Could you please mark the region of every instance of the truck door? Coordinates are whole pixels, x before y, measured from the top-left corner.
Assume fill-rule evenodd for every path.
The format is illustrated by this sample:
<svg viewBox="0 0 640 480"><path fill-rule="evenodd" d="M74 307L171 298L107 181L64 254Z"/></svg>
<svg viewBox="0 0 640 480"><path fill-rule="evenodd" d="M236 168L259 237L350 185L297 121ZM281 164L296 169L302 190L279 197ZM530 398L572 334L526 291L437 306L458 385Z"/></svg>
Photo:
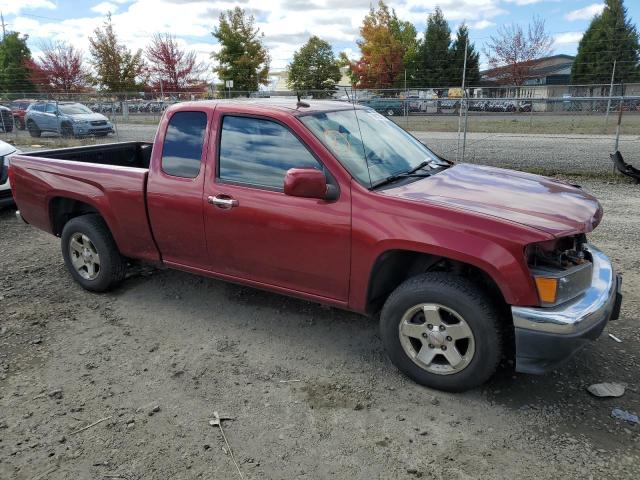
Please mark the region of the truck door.
<svg viewBox="0 0 640 480"><path fill-rule="evenodd" d="M341 189L339 199L332 201L287 196L283 192L284 175L291 168L319 168L331 175L305 142L287 125L273 119L245 114L234 114L230 107L218 106L215 113L217 127L216 172L207 172L205 187L205 227L212 271L232 277L343 302L347 302L350 266L351 204L349 185Z"/></svg>
<svg viewBox="0 0 640 480"><path fill-rule="evenodd" d="M165 115L159 127L153 149L147 188L147 203L150 223L155 240L165 263L175 266L207 270L209 265L203 222L203 209L202 200L210 120L212 114L211 107L201 110L196 108L176 111Z"/></svg>

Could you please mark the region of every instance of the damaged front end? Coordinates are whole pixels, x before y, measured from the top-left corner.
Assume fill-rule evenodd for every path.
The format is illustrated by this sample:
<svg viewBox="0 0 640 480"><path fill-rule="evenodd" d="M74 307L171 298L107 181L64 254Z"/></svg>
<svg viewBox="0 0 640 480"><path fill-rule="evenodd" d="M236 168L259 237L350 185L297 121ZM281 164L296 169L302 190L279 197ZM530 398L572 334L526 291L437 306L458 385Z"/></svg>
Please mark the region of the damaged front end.
<svg viewBox="0 0 640 480"><path fill-rule="evenodd" d="M585 235L580 234L528 246L524 252L538 292L540 305L536 307L512 307L516 341L516 370L525 373L541 374L556 367L585 345L590 340L595 340L601 333L608 321L618 319L622 299L620 276L615 273L608 257L594 246L587 243Z"/></svg>

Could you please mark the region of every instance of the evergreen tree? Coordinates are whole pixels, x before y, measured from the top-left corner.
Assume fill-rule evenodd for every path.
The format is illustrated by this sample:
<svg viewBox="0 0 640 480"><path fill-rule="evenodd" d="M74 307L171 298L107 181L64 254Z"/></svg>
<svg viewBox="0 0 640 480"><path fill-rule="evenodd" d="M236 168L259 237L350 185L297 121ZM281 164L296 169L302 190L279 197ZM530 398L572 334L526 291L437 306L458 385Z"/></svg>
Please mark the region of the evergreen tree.
<svg viewBox="0 0 640 480"><path fill-rule="evenodd" d="M627 16L627 11L622 0L605 0L605 7L601 14L595 16L580 42L572 72L572 84L593 84L610 82L614 61L616 62L615 77L616 82L628 82L640 80L640 49L637 29Z"/></svg>
<svg viewBox="0 0 640 480"><path fill-rule="evenodd" d="M449 84L449 74L450 70L449 61L449 52L451 40L451 32L448 24L440 8L436 7L433 13L429 15L423 41L420 44L416 56L416 64L411 76L413 84L425 87L434 87L445 86Z"/></svg>
<svg viewBox="0 0 640 480"><path fill-rule="evenodd" d="M0 42L0 91L5 92L32 92L36 90L34 83L32 83L30 71L28 66L33 63L31 57L31 53L26 43L28 36L22 36L17 32L8 32Z"/></svg>
<svg viewBox="0 0 640 480"><path fill-rule="evenodd" d="M475 49L474 45L469 41L469 34L468 27L463 23L457 28L456 37L451 46L449 54L450 62L450 67L448 79L448 84L452 86L460 86L462 83L464 64L465 44L469 42L467 49L466 76L465 85L476 86L480 80L479 61L479 54Z"/></svg>
<svg viewBox="0 0 640 480"><path fill-rule="evenodd" d="M212 33L221 45L220 51L212 56L219 64L214 70L222 82L222 86L224 90L224 81L231 79L234 83L233 89L248 92L258 91L259 85L268 85L269 61L269 56L263 42L263 34L254 26L255 20L252 15L247 15L244 10L238 7L221 14L219 20L219 25Z"/></svg>
<svg viewBox="0 0 640 480"><path fill-rule="evenodd" d="M294 53L293 60L289 66L288 79L288 83L289 87L298 90L313 90L317 91L328 90L334 90L341 77L340 69L330 44L316 36L312 36L300 49Z"/></svg>

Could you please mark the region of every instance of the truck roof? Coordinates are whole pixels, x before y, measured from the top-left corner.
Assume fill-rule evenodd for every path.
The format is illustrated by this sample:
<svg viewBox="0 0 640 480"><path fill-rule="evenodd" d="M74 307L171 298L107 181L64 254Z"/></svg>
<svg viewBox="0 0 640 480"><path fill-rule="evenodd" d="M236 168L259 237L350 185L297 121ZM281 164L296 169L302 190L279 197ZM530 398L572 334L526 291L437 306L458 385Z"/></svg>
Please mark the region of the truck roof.
<svg viewBox="0 0 640 480"><path fill-rule="evenodd" d="M236 105L241 106L246 108L248 106L255 107L256 111L272 110L276 109L287 113L297 115L301 114L353 109L354 105L348 102L336 100L308 100L300 99L305 106L298 106L298 100L294 97L288 98L261 98L229 99L211 100L188 102L181 102L173 105L171 108L183 109L190 106L217 105L215 104ZM355 105L355 108L361 109L366 107Z"/></svg>

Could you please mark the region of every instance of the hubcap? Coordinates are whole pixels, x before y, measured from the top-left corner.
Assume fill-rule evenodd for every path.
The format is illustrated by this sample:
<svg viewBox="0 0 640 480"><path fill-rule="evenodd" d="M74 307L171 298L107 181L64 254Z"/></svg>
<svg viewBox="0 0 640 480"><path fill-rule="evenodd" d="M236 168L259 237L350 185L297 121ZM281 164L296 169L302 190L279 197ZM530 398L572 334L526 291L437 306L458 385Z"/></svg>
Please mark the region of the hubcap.
<svg viewBox="0 0 640 480"><path fill-rule="evenodd" d="M100 258L96 248L87 235L80 233L74 233L71 238L69 245L70 256L72 264L78 273L84 278L88 280L92 280L96 278L100 271Z"/></svg>
<svg viewBox="0 0 640 480"><path fill-rule="evenodd" d="M421 368L431 373L442 375L446 375L459 372L466 368L472 360L475 352L475 340L472 330L462 316L452 309L442 305L430 303L416 305L409 309L403 316L399 325L399 337L405 353Z"/></svg>

